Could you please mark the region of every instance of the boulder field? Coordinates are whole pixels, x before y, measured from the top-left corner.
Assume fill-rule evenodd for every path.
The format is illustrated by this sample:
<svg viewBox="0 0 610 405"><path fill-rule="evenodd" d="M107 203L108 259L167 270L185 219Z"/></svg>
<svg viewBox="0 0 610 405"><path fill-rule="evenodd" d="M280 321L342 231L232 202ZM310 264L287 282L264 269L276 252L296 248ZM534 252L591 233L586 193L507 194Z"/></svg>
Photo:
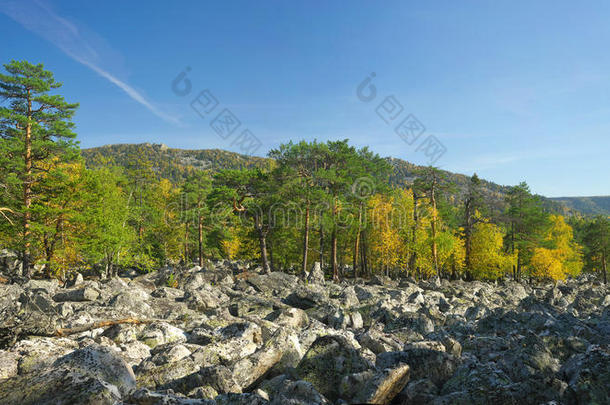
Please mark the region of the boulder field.
<svg viewBox="0 0 610 405"><path fill-rule="evenodd" d="M24 284L0 284L0 404L124 404L145 405L178 404L304 404L601 404L610 402L610 289L586 276L554 284L521 284L507 280L495 283L434 280L416 282L412 279L391 280L377 275L371 279L349 279L337 284L324 280L317 265L311 274L292 275L280 272L262 274L245 263L220 261L189 269L167 268L148 274L100 281L78 278L67 288L52 280L31 280Z"/></svg>

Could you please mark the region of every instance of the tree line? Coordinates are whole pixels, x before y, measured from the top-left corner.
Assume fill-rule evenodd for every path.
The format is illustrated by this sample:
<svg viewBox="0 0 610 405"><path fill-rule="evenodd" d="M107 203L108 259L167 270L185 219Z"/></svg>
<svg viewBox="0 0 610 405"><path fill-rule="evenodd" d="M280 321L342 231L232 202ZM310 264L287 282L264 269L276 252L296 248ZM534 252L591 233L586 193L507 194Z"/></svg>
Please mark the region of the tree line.
<svg viewBox="0 0 610 405"><path fill-rule="evenodd" d="M50 277L65 278L72 270L94 269L104 276L112 276L125 266L148 272L166 264L193 263L203 265L205 259L225 258L257 261L264 271L308 271L313 262L319 262L333 279L379 275L425 278L435 276L448 279L493 280L511 275L514 279L562 279L585 270L600 273L605 283L610 252L610 223L607 217L567 219L548 210L524 182L511 188L506 195L506 209L499 213L490 209L477 174L473 175L459 202L454 198L458 191L442 170L432 167L418 169L414 183L404 186L390 186L392 169L387 160L365 148L358 149L345 140L322 142L290 142L268 152L273 162L266 167L218 170L188 169L186 180L172 181L161 177L143 152L131 153L124 168L102 161L94 167L87 167L82 159L71 120L78 106L51 92L61 86L44 67L20 60L5 65L6 74L0 74L0 193L0 247L20 253L26 275L30 278L35 269Z"/></svg>

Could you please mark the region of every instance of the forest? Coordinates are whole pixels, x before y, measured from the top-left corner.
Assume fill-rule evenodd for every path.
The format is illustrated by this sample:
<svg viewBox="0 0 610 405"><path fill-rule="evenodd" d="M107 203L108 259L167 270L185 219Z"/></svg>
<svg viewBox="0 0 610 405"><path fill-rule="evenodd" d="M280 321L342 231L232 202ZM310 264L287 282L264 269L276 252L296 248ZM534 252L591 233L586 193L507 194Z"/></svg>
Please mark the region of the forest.
<svg viewBox="0 0 610 405"><path fill-rule="evenodd" d="M477 280L494 280L509 277L519 280L559 280L579 275L582 271L596 273L605 284L610 250L610 219L606 216L563 215L532 193L526 182L508 188L500 211L490 204L478 176L473 174L457 199L455 182L436 167L417 168L413 183L406 185L390 181L394 171L388 161L367 148L355 148L348 140L288 142L268 152L269 160L236 168L213 168L190 165L178 176L164 177L143 153L131 153L122 164L100 155L94 164L87 163L81 154L72 119L78 107L54 92L62 85L40 64L12 60L0 76L0 248L19 254L25 277L54 277L65 280L78 270L107 277L127 268L147 273L161 267L197 264L203 267L206 259L241 260L258 263L263 272L282 271L295 273L310 269L314 262L320 262L329 278L385 276Z"/></svg>

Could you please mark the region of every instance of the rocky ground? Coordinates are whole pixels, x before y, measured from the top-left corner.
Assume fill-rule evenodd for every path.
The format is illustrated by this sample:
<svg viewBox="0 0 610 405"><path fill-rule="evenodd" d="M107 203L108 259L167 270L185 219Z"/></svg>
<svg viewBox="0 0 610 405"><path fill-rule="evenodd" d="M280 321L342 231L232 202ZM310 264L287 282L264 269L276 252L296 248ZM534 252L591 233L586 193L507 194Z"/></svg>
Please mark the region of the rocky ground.
<svg viewBox="0 0 610 405"><path fill-rule="evenodd" d="M500 283L430 281L417 283L406 279L399 282L377 277L371 280L348 280L338 284L325 282L318 269L300 277L277 272L262 276L245 264L220 262L185 270L167 269L141 276L104 281L78 280L66 289L54 281L32 280L23 285L0 283L0 403L5 404L305 404L387 403L400 404L477 404L610 403L610 289L586 278L553 285L523 285L508 281Z"/></svg>

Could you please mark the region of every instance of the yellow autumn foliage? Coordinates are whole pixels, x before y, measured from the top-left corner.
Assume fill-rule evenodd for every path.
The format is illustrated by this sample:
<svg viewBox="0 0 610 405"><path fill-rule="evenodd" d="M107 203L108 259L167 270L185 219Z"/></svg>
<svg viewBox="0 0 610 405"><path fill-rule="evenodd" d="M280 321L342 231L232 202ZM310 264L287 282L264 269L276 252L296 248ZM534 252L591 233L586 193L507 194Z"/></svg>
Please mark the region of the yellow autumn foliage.
<svg viewBox="0 0 610 405"><path fill-rule="evenodd" d="M558 280L565 279L565 275L562 264L558 259L556 254L553 250L545 248L535 248L530 263L531 268L530 273L532 277L540 279L549 279Z"/></svg>
<svg viewBox="0 0 610 405"><path fill-rule="evenodd" d="M370 240L371 260L375 267L381 269L395 266L398 262L399 256L400 236L398 230L394 225L392 220L393 216L393 198L378 194L371 197L368 203L368 206L371 219L370 228Z"/></svg>
<svg viewBox="0 0 610 405"><path fill-rule="evenodd" d="M229 239L225 239L221 241L221 245L224 253L229 260L233 260L236 258L240 248L241 243L239 238L236 236L234 236Z"/></svg>
<svg viewBox="0 0 610 405"><path fill-rule="evenodd" d="M551 215L549 217L551 224L544 241L548 247L540 247L536 248L530 261L530 275L535 278L542 279L563 280L569 275L574 276L579 274L583 266L581 258L581 248L573 239L573 232L571 226L566 223L563 216L557 215Z"/></svg>
<svg viewBox="0 0 610 405"><path fill-rule="evenodd" d="M511 264L510 257L505 254L503 250L503 236L500 228L496 225L491 223L479 222L474 227L471 240L470 271L474 278L492 280L503 276L506 272L510 270Z"/></svg>

